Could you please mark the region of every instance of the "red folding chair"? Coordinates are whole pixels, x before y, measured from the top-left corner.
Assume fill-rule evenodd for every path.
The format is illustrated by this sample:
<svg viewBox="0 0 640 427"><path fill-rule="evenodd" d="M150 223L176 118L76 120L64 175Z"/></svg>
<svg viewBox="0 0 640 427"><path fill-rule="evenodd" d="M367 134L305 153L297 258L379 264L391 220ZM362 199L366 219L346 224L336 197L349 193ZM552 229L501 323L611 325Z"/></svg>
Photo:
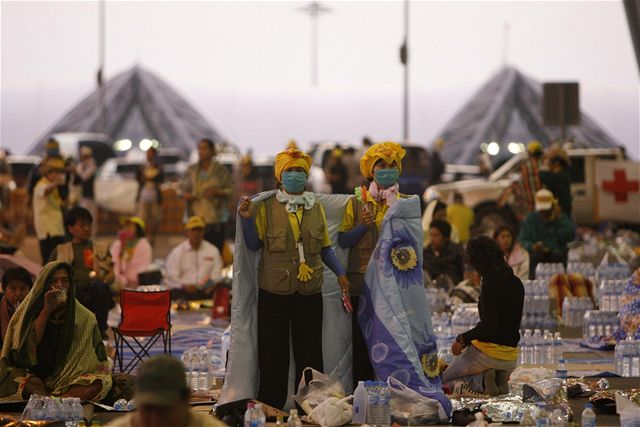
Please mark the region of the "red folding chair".
<svg viewBox="0 0 640 427"><path fill-rule="evenodd" d="M119 327L113 329L115 337L115 345L116 349L115 358L121 372L131 372L139 363L143 361L143 357L150 357L149 350L162 338L164 353L171 353L171 326L170 319L171 299L169 290L149 292L122 289L120 294L121 320ZM125 345L132 351L133 357L123 369L123 354Z"/></svg>

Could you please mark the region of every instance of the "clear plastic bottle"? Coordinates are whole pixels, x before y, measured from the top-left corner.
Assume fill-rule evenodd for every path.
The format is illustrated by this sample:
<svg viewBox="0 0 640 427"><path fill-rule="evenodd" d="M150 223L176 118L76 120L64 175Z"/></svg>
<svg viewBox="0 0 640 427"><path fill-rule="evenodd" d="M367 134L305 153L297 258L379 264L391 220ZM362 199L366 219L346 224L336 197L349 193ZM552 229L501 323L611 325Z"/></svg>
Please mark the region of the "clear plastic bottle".
<svg viewBox="0 0 640 427"><path fill-rule="evenodd" d="M379 403L380 395L379 388L376 381L366 381L365 384L367 391L368 400L367 407L366 423L372 426L379 426Z"/></svg>
<svg viewBox="0 0 640 427"><path fill-rule="evenodd" d="M367 407L368 399L367 392L364 381L359 381L358 385L354 392L353 405L353 409L352 424L365 424L367 419Z"/></svg>
<svg viewBox="0 0 640 427"><path fill-rule="evenodd" d="M210 355L208 350L205 346L201 346L198 350L197 354L198 356L198 364L199 370L198 374L197 389L201 391L205 391L208 390L209 373L210 359Z"/></svg>
<svg viewBox="0 0 640 427"><path fill-rule="evenodd" d="M549 417L549 424L550 426L559 427L564 427L565 423L564 422L563 414L561 409L555 409L553 411Z"/></svg>
<svg viewBox="0 0 640 427"><path fill-rule="evenodd" d="M523 338L523 349L524 357L523 355L524 364L533 364L533 354L532 337L531 330L526 329Z"/></svg>
<svg viewBox="0 0 640 427"><path fill-rule="evenodd" d="M262 404L260 403L256 403L254 407L254 415L252 418L252 427L264 427L266 423L266 416L262 408Z"/></svg>
<svg viewBox="0 0 640 427"><path fill-rule="evenodd" d="M545 330L543 335L544 351L544 359L546 364L554 364L554 351L553 334L549 330Z"/></svg>
<svg viewBox="0 0 640 427"><path fill-rule="evenodd" d="M72 405L72 412L73 420L77 423L83 422L84 420L84 410L80 398L73 398Z"/></svg>
<svg viewBox="0 0 640 427"><path fill-rule="evenodd" d="M544 364L544 357L543 338L540 330L535 328L532 341L533 341L534 357L532 363L537 365Z"/></svg>
<svg viewBox="0 0 640 427"><path fill-rule="evenodd" d="M296 409L290 409L290 414L287 421L287 427L301 427L302 423L298 415L298 410Z"/></svg>
<svg viewBox="0 0 640 427"><path fill-rule="evenodd" d="M556 332L554 335L554 363L557 363L559 360L563 358L562 342L562 338L560 332Z"/></svg>
<svg viewBox="0 0 640 427"><path fill-rule="evenodd" d="M535 422L536 427L547 427L549 423L549 415L547 411L544 403L539 403L537 404L538 408L538 412L536 417Z"/></svg>
<svg viewBox="0 0 640 427"><path fill-rule="evenodd" d="M596 423L596 415L592 408L592 403L586 403L584 407L585 408L582 413L581 418L581 427L595 427Z"/></svg>
<svg viewBox="0 0 640 427"><path fill-rule="evenodd" d="M565 362L565 359L561 358L558 363L556 368L555 377L561 379L567 379L568 374Z"/></svg>
<svg viewBox="0 0 640 427"><path fill-rule="evenodd" d="M244 427L251 427L253 414L255 406L255 402L248 402L247 404L247 408L245 412L244 419Z"/></svg>
<svg viewBox="0 0 640 427"><path fill-rule="evenodd" d="M387 427L391 425L391 414L390 403L391 397L389 388L387 383L383 382L379 382L380 391L379 414L379 426Z"/></svg>

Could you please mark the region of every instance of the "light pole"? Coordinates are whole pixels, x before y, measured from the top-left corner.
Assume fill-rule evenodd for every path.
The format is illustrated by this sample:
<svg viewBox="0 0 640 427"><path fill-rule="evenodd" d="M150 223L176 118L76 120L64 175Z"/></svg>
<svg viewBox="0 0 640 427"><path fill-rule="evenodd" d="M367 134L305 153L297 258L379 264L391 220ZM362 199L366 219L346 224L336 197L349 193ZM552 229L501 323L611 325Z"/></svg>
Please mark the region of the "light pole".
<svg viewBox="0 0 640 427"><path fill-rule="evenodd" d="M400 60L404 67L403 96L403 140L408 143L409 139L409 117L410 113L409 108L409 20L409 0L404 0L404 38L403 43L400 49Z"/></svg>
<svg viewBox="0 0 640 427"><path fill-rule="evenodd" d="M311 18L311 82L315 87L318 83L318 67L319 63L318 52L319 30L318 20L320 14L331 12L331 9L327 8L317 1L312 1L307 5L299 9L300 10L308 14Z"/></svg>
<svg viewBox="0 0 640 427"><path fill-rule="evenodd" d="M99 66L97 74L97 80L100 112L99 119L99 132L106 133L106 90L104 84L105 47L106 41L105 32L106 34L106 0L99 0L99 23L98 46Z"/></svg>

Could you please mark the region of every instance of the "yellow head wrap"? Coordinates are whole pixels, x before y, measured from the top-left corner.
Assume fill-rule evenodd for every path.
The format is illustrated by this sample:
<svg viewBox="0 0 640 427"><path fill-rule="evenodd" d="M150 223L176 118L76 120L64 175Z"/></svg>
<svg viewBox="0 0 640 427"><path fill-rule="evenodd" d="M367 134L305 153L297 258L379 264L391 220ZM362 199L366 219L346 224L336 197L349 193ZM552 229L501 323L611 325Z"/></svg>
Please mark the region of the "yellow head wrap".
<svg viewBox="0 0 640 427"><path fill-rule="evenodd" d="M308 175L312 160L309 155L296 149L287 149L277 154L275 162L275 175L277 180L281 183L282 172L289 168L298 167L302 167Z"/></svg>
<svg viewBox="0 0 640 427"><path fill-rule="evenodd" d="M367 150L360 160L360 170L363 177L368 178L373 178L373 168L376 162L381 159L389 164L396 163L401 174L402 172L402 165L401 160L405 157L406 152L401 145L393 142L383 142L381 143L375 144Z"/></svg>

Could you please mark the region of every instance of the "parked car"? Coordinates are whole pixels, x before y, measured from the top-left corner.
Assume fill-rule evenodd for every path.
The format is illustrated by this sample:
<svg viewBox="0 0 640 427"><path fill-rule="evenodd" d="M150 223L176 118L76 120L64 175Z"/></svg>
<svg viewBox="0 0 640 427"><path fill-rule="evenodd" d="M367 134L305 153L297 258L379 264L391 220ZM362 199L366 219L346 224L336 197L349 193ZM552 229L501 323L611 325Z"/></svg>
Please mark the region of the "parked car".
<svg viewBox="0 0 640 427"><path fill-rule="evenodd" d="M616 220L631 223L640 223L639 204L633 202L619 205L615 210L615 214L603 208L599 196L602 192L601 184L604 178L598 175L603 169L613 167L638 173L640 163L626 160L623 150L615 148L598 149L592 148L579 148L566 150L570 159L571 189L574 220L579 224L593 224L605 220ZM498 200L507 188L519 178L519 163L526 158L527 153L521 153L509 159L486 179L482 178L463 180L431 186L424 193L425 200L438 193L444 201L450 201L454 192L462 194L465 204L475 210L476 226L491 227L498 223L517 223L516 215L508 204L502 207L498 207ZM639 197L636 193L633 197Z"/></svg>

